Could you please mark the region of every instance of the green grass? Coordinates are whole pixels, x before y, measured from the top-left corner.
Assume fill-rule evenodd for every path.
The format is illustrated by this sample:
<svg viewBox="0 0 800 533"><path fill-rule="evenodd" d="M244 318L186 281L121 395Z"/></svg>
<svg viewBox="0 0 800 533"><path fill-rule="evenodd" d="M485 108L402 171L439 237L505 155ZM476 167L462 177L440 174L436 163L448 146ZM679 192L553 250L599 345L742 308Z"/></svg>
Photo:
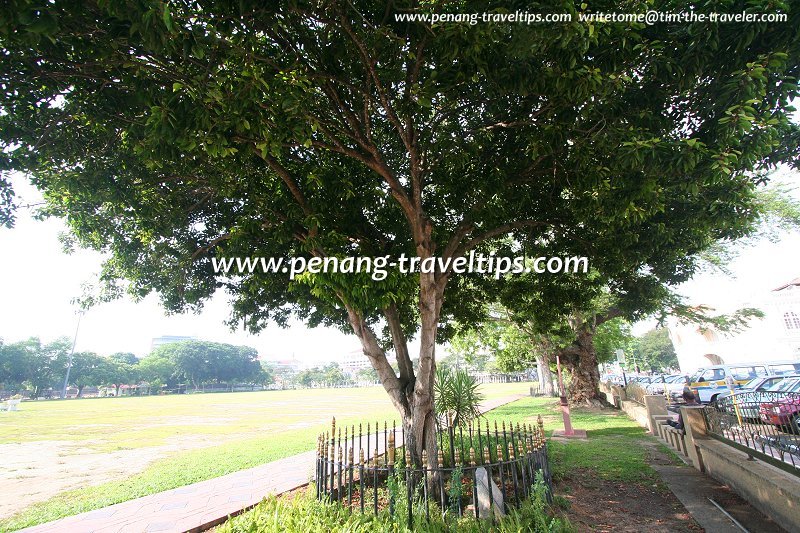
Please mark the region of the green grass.
<svg viewBox="0 0 800 533"><path fill-rule="evenodd" d="M332 416L346 414L346 418L337 416L338 426L378 420L391 422L397 415L382 388L371 388L190 395L24 403L19 415L0 428L0 442L26 442L40 440L74 440L88 447L90 439L106 439L105 443L93 444L93 448L100 452L112 445L114 449L158 445L171 437L190 438L194 435L215 435L228 440L225 444L177 453L154 462L140 473L125 479L65 492L43 502L32 505L16 515L0 521L0 531L19 529L219 476L313 449L317 434L328 428ZM527 392L528 383L486 385L481 389L487 399Z"/></svg>
<svg viewBox="0 0 800 533"><path fill-rule="evenodd" d="M620 411L573 409L570 414L573 427L587 430L587 440L548 441L549 458L554 478L563 479L576 469L590 469L602 480L625 482L657 482L661 477L647 464L647 449L643 440L648 438L646 431ZM553 429L563 429L563 418L557 401L550 398L526 398L501 407L489 413L489 420L510 420L535 424L538 416L542 416L546 433L550 435Z"/></svg>

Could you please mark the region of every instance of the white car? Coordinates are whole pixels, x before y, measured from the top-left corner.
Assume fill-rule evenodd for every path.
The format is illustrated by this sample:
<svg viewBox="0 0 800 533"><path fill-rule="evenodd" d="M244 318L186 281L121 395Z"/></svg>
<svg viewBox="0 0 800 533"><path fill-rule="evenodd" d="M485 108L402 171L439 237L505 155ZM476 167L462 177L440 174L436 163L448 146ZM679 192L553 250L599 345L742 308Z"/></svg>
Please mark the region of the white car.
<svg viewBox="0 0 800 533"><path fill-rule="evenodd" d="M679 375L672 375L668 376L664 376L663 380L661 379L657 379L648 386L648 394L665 394L665 390L671 392L677 390L680 395L686 382L685 376Z"/></svg>

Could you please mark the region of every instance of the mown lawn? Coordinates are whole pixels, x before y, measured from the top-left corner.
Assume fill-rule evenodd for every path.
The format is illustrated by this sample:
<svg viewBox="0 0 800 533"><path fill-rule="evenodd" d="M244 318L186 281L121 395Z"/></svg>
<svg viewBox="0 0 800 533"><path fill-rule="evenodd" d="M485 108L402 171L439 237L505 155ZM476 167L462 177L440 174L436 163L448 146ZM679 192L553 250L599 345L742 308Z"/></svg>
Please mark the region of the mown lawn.
<svg viewBox="0 0 800 533"><path fill-rule="evenodd" d="M554 478L558 479L576 469L586 468L595 471L601 479L625 482L658 480L658 474L647 464L647 450L642 440L649 438L645 430L620 411L585 409L578 408L571 411L571 419L573 427L587 430L588 439L569 441L549 441L548 447ZM557 401L550 398L527 398L500 407L488 414L489 421L510 420L535 424L538 416L542 415L545 431L549 437L553 429L563 429L563 418Z"/></svg>
<svg viewBox="0 0 800 533"><path fill-rule="evenodd" d="M588 440L548 440L549 459L556 487L555 507L536 511L536 505L526 507L520 512L513 512L509 519L495 525L492 531L578 531L595 530L578 514L579 524L576 528L569 524L571 495L566 493L575 482L574 476L580 472L580 479L599 483L601 495L603 488L623 484L642 494L644 487L657 492L651 496L660 500L667 498L666 489L655 470L648 465L648 450L658 446L641 427L617 410L572 409L573 426L587 430ZM217 530L221 533L236 533L252 531L299 531L320 530L356 532L404 530L404 513L398 513L396 521L384 515L352 513L335 504L318 503L307 497L281 499L272 497L252 510L233 519ZM491 427L496 423L530 423L536 425L538 417L542 417L546 434L551 435L553 429L564 428L558 401L551 398L528 398L496 408L485 416ZM437 532L460 530L486 530L471 519L445 524L437 513L431 512L432 522L415 521L414 530ZM604 501L593 492L597 505L619 512L617 503ZM631 517L622 513L620 519L630 522ZM553 520L553 515L562 520Z"/></svg>
<svg viewBox="0 0 800 533"><path fill-rule="evenodd" d="M159 445L171 438L190 438L194 435L215 435L228 440L225 444L177 453L154 462L143 471L126 479L70 491L31 506L14 516L0 521L0 531L14 530L219 476L313 449L317 434L327 428L333 415L341 426L376 420L392 422L397 414L381 387L357 389L327 389L120 398L25 403L13 419L8 418L0 428L0 443L46 440L77 441L98 451ZM529 383L484 385L482 390L487 399L528 392Z"/></svg>

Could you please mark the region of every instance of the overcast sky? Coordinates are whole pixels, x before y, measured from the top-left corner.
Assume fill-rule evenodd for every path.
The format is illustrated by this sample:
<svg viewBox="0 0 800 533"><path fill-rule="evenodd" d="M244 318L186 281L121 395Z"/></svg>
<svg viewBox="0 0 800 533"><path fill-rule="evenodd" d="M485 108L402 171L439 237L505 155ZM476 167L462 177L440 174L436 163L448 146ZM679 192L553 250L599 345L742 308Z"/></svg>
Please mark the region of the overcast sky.
<svg viewBox="0 0 800 533"><path fill-rule="evenodd" d="M91 280L99 271L102 258L97 252L79 250L67 256L63 251L57 235L65 228L61 220L34 221L30 209L20 209L15 229L0 229L0 301L0 338L12 343L36 335L47 341L60 336L73 337L78 318L70 301L80 294L82 283ZM93 308L82 319L76 345L76 351L92 350L104 355L119 351L129 351L141 356L149 352L152 338L167 335L195 336L207 340L249 345L257 348L263 358L274 359L296 358L312 362L341 357L361 348L356 338L328 328L307 328L299 323L287 329L272 326L256 336L230 331L223 323L228 314L225 297L215 297L200 315L165 316L156 296L152 295L137 304L127 298ZM680 288L693 304L702 303L724 309L754 298L800 275L800 235L786 235L777 243L761 242L744 250L730 268L737 274L735 279L716 274L702 274ZM20 174L12 177L19 204L37 203L42 199L39 194ZM794 186L800 185L798 174L782 173L780 179ZM633 330L640 335L650 324L640 324Z"/></svg>

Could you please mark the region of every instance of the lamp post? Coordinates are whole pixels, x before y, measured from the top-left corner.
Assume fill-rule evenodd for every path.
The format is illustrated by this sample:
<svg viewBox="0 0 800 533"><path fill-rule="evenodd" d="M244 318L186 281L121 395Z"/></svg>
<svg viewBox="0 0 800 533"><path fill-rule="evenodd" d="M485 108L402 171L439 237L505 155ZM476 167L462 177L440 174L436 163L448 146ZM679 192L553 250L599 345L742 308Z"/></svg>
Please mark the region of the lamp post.
<svg viewBox="0 0 800 533"><path fill-rule="evenodd" d="M73 361L73 358L77 340L78 333L82 316L86 312L83 310L78 310L78 320L76 328L72 346L68 359L67 367L64 381L62 389L61 399L65 399L69 380L70 373Z"/></svg>

